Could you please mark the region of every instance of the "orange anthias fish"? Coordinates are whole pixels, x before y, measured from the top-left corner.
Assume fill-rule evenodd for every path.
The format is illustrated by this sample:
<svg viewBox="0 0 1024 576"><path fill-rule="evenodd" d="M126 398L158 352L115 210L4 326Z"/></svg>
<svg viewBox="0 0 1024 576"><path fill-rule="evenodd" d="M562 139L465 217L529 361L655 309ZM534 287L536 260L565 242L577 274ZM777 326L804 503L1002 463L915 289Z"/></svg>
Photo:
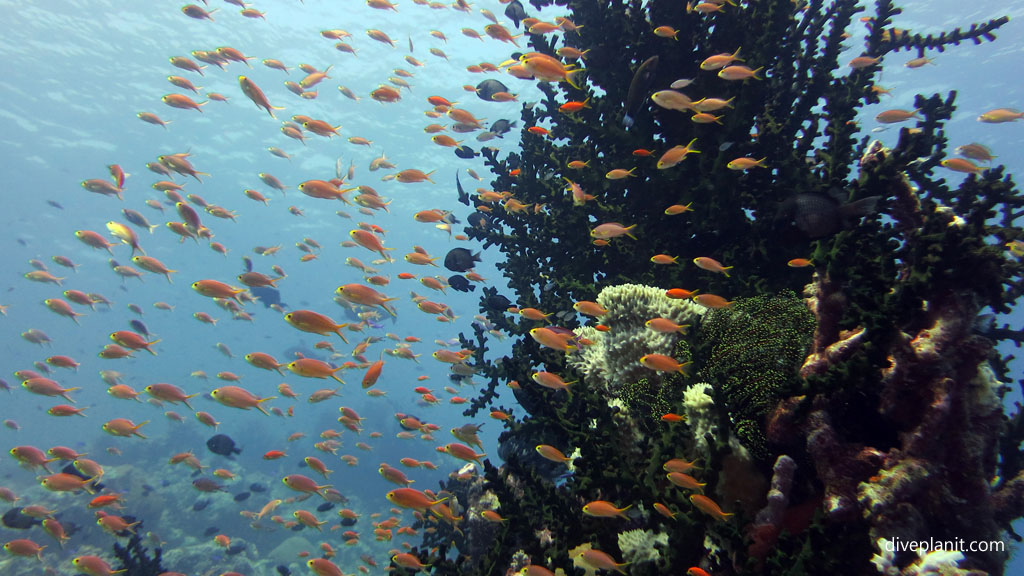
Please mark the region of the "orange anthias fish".
<svg viewBox="0 0 1024 576"><path fill-rule="evenodd" d="M290 371L300 376L311 378L317 378L321 379L332 378L340 383L344 384L344 382L336 373L341 370L344 366L334 367L327 363L313 358L301 358L288 364L287 367Z"/></svg>
<svg viewBox="0 0 1024 576"><path fill-rule="evenodd" d="M314 480L306 476L298 474L293 474L283 478L282 482L291 489L298 492L309 493L317 493L326 499L325 490L331 487L330 485L317 485Z"/></svg>
<svg viewBox="0 0 1024 576"><path fill-rule="evenodd" d="M275 118L273 110L283 110L283 107L276 107L271 105L262 91L257 85L245 76L238 76L240 86L244 94L252 100L257 107L267 110L271 117Z"/></svg>
<svg viewBox="0 0 1024 576"><path fill-rule="evenodd" d="M579 91L580 87L576 82L575 76L584 70L574 69L570 66L565 66L561 61L548 55L536 52L530 52L520 57L520 63L535 79L546 82L564 81Z"/></svg>
<svg viewBox="0 0 1024 576"><path fill-rule="evenodd" d="M734 513L724 513L716 503L708 497L701 494L694 494L688 497L692 504L701 511L719 521L726 521Z"/></svg>
<svg viewBox="0 0 1024 576"><path fill-rule="evenodd" d="M310 310L296 310L285 314L284 319L295 328L302 331L324 335L331 333L337 333L345 343L349 343L342 333L342 329L348 326L349 323L339 324L329 317Z"/></svg>
<svg viewBox="0 0 1024 576"><path fill-rule="evenodd" d="M447 498L433 500L423 492L415 489L407 488L401 488L390 491L386 495L387 500L398 506L423 511L431 507L444 502Z"/></svg>
<svg viewBox="0 0 1024 576"><path fill-rule="evenodd" d="M606 518L611 517L617 517L625 519L629 518L625 513L632 505L627 506L623 508L617 508L613 503L600 500L596 500L584 505L582 510L584 514L589 516Z"/></svg>
<svg viewBox="0 0 1024 576"><path fill-rule="evenodd" d="M261 403L274 399L274 397L261 398L242 388L237 386L226 386L213 390L209 395L222 404L226 406L243 409L255 408L269 416L269 414L263 407Z"/></svg>

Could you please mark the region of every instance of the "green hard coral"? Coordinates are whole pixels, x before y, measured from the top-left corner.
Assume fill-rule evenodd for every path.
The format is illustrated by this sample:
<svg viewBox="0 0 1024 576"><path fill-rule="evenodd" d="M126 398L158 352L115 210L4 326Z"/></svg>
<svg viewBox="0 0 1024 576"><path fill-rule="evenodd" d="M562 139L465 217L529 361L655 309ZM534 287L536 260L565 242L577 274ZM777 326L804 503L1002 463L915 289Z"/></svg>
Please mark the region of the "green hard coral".
<svg viewBox="0 0 1024 576"><path fill-rule="evenodd" d="M640 417L645 429L657 430L661 422L661 417L667 413L677 412L683 396L682 392L690 382L690 378L682 373L668 373L659 380L643 378L622 387L620 398L627 408ZM673 346L672 356L680 363L685 364L692 360L690 342L682 336Z"/></svg>
<svg viewBox="0 0 1024 576"><path fill-rule="evenodd" d="M798 370L812 340L816 321L801 299L791 292L773 296L759 296L735 301L729 308L717 309L706 314L701 325L700 335L705 359L697 380L714 386L716 403L723 402L728 409L734 433L756 458L768 457L763 431L765 417L778 399L783 396L790 382L798 377Z"/></svg>

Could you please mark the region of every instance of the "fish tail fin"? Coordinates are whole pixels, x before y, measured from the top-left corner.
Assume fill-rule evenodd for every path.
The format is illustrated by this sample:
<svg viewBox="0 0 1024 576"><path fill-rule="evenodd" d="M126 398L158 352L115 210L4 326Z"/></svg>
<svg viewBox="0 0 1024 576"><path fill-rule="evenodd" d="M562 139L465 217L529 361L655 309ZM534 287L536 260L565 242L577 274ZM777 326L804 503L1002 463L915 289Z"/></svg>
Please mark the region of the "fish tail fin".
<svg viewBox="0 0 1024 576"><path fill-rule="evenodd" d="M732 59L736 61L744 61L743 59L739 57L740 52L741 50L741 46L737 48L737 49L731 56ZM737 6L730 0L726 1L734 6Z"/></svg>
<svg viewBox="0 0 1024 576"><path fill-rule="evenodd" d="M268 397L257 400L255 407L265 415L269 416L270 415L265 409L262 405L262 403L277 398L275 397Z"/></svg>
<svg viewBox="0 0 1024 576"><path fill-rule="evenodd" d="M636 228L637 224L635 224L625 228L624 233L626 235L634 240L638 240L637 239L631 232L632 230Z"/></svg>

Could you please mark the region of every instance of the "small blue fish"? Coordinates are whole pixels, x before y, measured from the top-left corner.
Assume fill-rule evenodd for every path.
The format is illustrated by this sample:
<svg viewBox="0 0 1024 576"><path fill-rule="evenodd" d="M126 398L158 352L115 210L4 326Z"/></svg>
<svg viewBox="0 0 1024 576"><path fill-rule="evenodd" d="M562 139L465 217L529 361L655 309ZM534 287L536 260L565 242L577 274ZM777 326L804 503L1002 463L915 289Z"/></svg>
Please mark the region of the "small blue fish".
<svg viewBox="0 0 1024 576"><path fill-rule="evenodd" d="M136 319L132 319L129 323L130 325L136 332L148 337L151 335L146 326L141 320Z"/></svg>

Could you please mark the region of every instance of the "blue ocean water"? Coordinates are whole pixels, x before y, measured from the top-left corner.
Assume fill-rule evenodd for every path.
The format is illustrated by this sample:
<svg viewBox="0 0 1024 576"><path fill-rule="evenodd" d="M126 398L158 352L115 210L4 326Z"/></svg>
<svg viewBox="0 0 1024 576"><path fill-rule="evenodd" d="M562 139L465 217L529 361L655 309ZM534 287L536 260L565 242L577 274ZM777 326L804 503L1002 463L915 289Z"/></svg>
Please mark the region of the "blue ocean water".
<svg viewBox="0 0 1024 576"><path fill-rule="evenodd" d="M390 514L383 493L394 487L378 476L377 465L407 457L436 462L439 470L405 469L421 488L433 488L463 463L433 449L452 440L447 429L469 422L442 388L453 385L459 396L473 398L474 387L448 381L447 367L429 356L461 331L469 334L479 292L439 294L397 273L451 275L446 269L406 264L401 257L417 246L442 259L451 247L480 248L412 218L420 209L452 210L463 222L471 210L456 201L455 172L467 190L490 187L482 160L464 160L432 142L422 128L435 121L423 116L427 96L442 95L487 120L518 119L521 104L485 102L462 88L492 76L506 82L524 103L541 98L532 82L466 72L466 65L507 60L514 46L463 36L461 28L484 29L483 7L500 15L504 7L493 0L474 4L471 14L401 2L397 12L372 9L359 2L268 0L255 5L266 18L243 18L232 4L211 1L214 22L183 16L180 2L59 1L19 2L0 0L0 91L1 244L3 272L0 373L16 389L18 382L10 374L54 354L70 355L83 365L75 372L57 369L54 378L66 387L87 416L58 419L45 413L56 401L19 390L0 394L0 417L20 429L0 428L3 447L70 445L107 467L109 487L127 494L129 510L172 549L214 550L207 528L238 536L267 555L285 532L252 532L238 513L290 495L279 483L284 474L312 472L297 467L303 456L317 455L311 445L325 428L339 430L337 406L350 406L366 418L362 436L343 430L343 453L360 458L356 467L332 458L330 480L359 512ZM901 65L916 53L888 57L881 82L894 96L863 110L861 131L894 145L897 129L883 130L872 118L883 109L913 109L913 95L958 90L957 113L947 127L952 147L976 141L988 145L1012 174L1022 165L1020 126L978 124L975 116L991 108L1020 106L1019 66L1022 47L1016 19L992 43L956 48L934 56L934 65L909 70ZM392 282L380 290L396 298L397 318L381 314L382 328L347 334L351 344L294 330L275 311L250 303L251 322L237 320L188 287L199 279L235 282L247 255L264 274L276 263L288 273L279 283L282 299L292 309L311 309L345 321L332 296L337 285L362 281L364 275L344 262L350 256L369 262L379 257L365 249L339 247L359 221L382 226L397 263L377 266ZM377 398L367 397L358 385L364 369L345 370L341 398L312 406L303 397L336 382L279 375L250 366L241 358L249 352L267 352L282 361L326 338L346 358L357 340L387 333L418 338L419 363L387 356ZM214 253L205 242L180 241L162 225L178 218L170 205L163 214L145 205L145 199L165 199L149 185L160 178L144 167L159 155L187 152L203 180L176 178L192 194L239 213L235 222L200 214L228 255ZM123 281L110 270L108 253L87 248L73 236L77 229L106 233L106 221L123 220L121 208L135 209L160 226L151 234L138 231L144 251L176 270L172 285L157 274ZM33 502L61 508L67 520L83 526L62 552L53 545L45 551L46 564L65 571L76 554L107 554L112 538L93 527L93 513L76 504L80 497L42 492L31 475L8 458L0 459L0 483ZM215 432L197 422L185 406L156 406L111 398L97 372L117 369L134 389L165 381L199 394L192 406L212 413L244 450L233 462L210 454L203 443ZM933 32L1005 14L1017 19L1024 7L991 2L965 3L908 2L899 27ZM357 208L301 195L294 187L303 180L333 178L339 161L343 171L355 163L355 183L371 186L391 201L387 213L359 214ZM224 408L207 397L222 370L241 375L241 385L262 396L278 395L275 386L286 380L303 398L295 402L279 397L267 406L295 410L290 418ZM239 504L224 494L199 494L191 486L190 470L166 463L171 454L193 450L205 466L229 468L241 477L228 485L233 495L258 482L271 488ZM114 330L128 330L131 319L141 320L160 343L133 359L105 360L96 357ZM252 57L252 68L232 62L222 71L207 65L202 76L171 67L167 58L229 45ZM83 309L77 324L46 309L41 300L58 297L67 289L101 293L113 306ZM161 95L186 92L166 82L169 75L185 76L205 92L224 94L228 102L209 101L200 111L171 109L160 102ZM281 120L300 113L341 126L341 139L310 135L305 145L280 134ZM434 185L385 182L367 166L383 153L399 167L433 171ZM109 163L128 171L123 201L83 191L81 180L106 177ZM300 99L281 84L300 80L299 62L332 69L313 100ZM398 104L375 103L368 94L400 67L414 73ZM411 414L440 427L433 440L401 440L395 413ZM239 74L253 79L280 110L276 119L253 105L237 87ZM111 417L150 422L141 430L149 439L111 437L99 429ZM460 318L448 324L416 309L410 290L449 305ZM476 271L514 300L495 264L502 255L486 250ZM29 259L38 259L63 280L61 286L28 282ZM394 542L375 543L366 521L358 551L374 554L382 564ZM319 31L345 28L358 54L343 54ZM496 146L502 155L517 148L517 131L482 144L465 134L469 147ZM482 414L484 447L495 463L499 425ZM311 237L324 247L315 260L300 263L295 243ZM18 335L29 329L43 330L53 341L49 347L30 344ZM257 174L272 173L289 187L285 195L264 186ZM395 41L394 48L367 38L365 29L382 29ZM426 406L412 389L429 386L442 403ZM170 122L166 129L139 121L138 112L151 112ZM386 338L367 349L370 361L397 343ZM292 68L290 75L259 64L265 57L280 60ZM75 272L53 264L51 256L65 255L81 266ZM269 207L243 196L248 187L270 197ZM265 462L260 456L268 450L287 450L286 459ZM281 245L277 256L257 256L253 247ZM130 249L120 244L112 258L128 265ZM216 327L197 322L196 311L219 318ZM194 501L213 500L207 511L191 512ZM353 135L373 141L369 148L346 142ZM286 150L290 161L267 153L270 145ZM357 103L339 94L340 85L362 97ZM499 357L508 346L491 340L492 356ZM849 58L860 54L856 39L849 40ZM231 359L214 348L219 342L234 351ZM424 67L408 64L409 46ZM175 306L170 312L153 308L159 300ZM464 169L475 169L485 181L475 182ZM184 423L167 418L168 409L183 415ZM258 556L272 565L296 561ZM307 435L301 442L286 441L296 431ZM444 31L447 43L430 35L430 30ZM1 540L21 537L1 528ZM146 314L133 314L127 305L136 303ZM443 49L446 59L428 53L429 48ZM166 565L187 573L199 567ZM538 14L550 20L560 8ZM1019 326L1020 314L1003 320Z"/></svg>

